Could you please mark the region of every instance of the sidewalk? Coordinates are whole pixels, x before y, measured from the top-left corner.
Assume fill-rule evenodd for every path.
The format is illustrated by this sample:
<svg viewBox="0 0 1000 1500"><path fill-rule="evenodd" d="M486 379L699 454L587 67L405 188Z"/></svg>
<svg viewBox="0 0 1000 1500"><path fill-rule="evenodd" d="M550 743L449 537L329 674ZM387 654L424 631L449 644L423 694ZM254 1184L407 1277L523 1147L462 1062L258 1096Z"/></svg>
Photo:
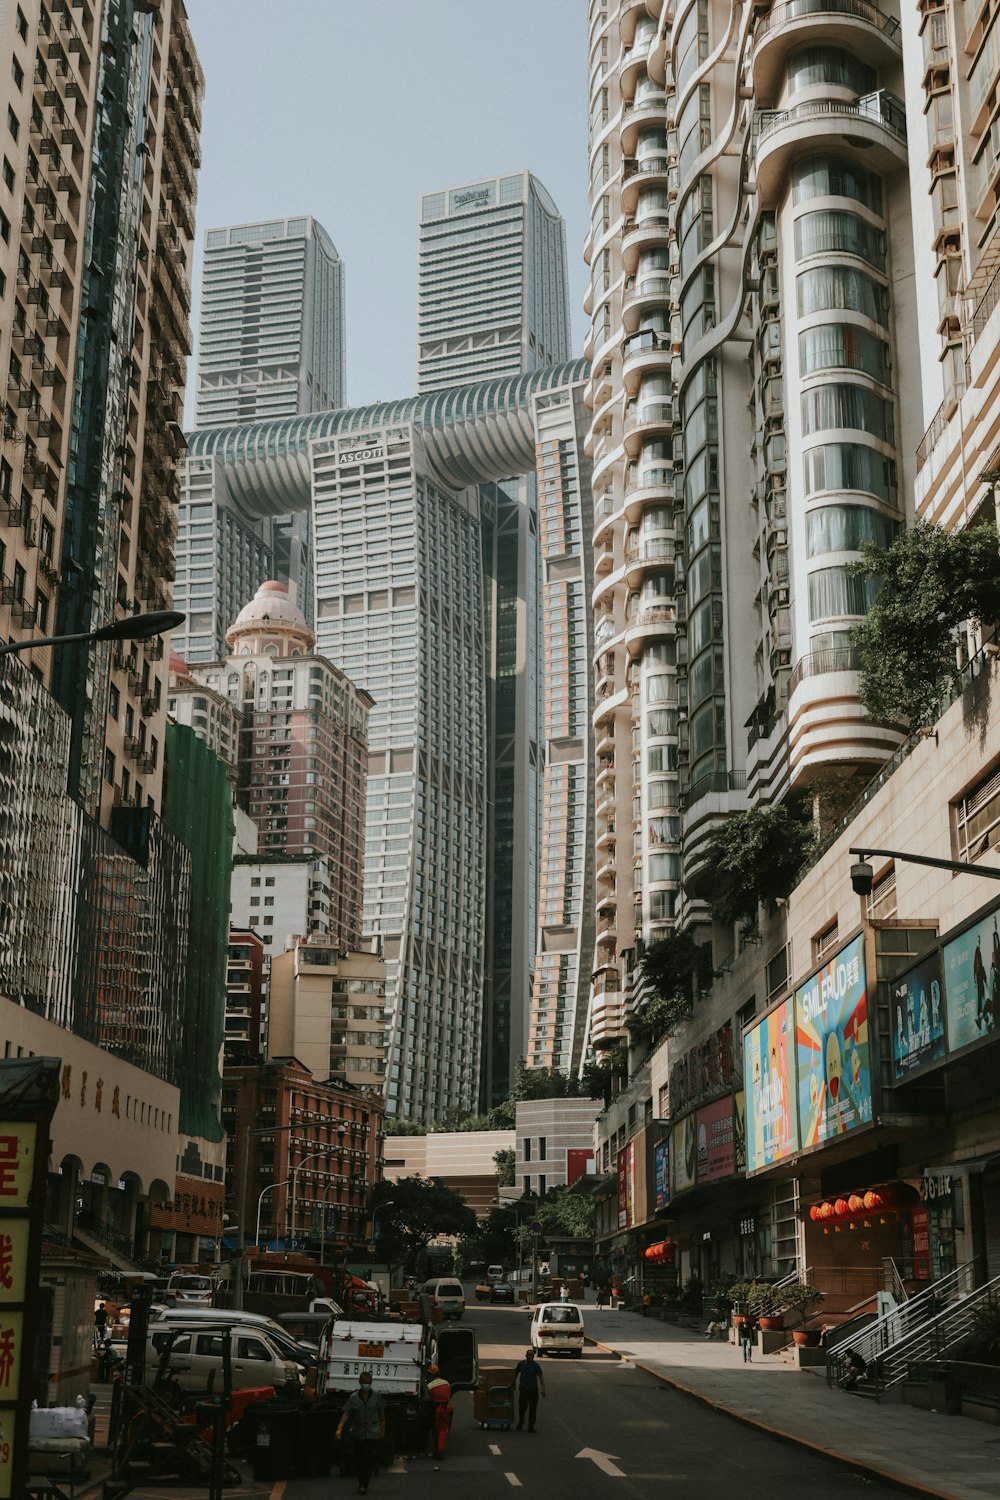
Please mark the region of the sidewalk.
<svg viewBox="0 0 1000 1500"><path fill-rule="evenodd" d="M935 1413L899 1404L882 1403L827 1388L824 1370L802 1370L781 1355L755 1356L751 1364L744 1364L740 1350L726 1341L706 1339L703 1333L624 1311L600 1310L588 1303L586 1313L588 1337L601 1348L631 1360L661 1380L736 1419L914 1493L956 1500L996 1500L1000 1490L1000 1427L966 1418Z"/></svg>

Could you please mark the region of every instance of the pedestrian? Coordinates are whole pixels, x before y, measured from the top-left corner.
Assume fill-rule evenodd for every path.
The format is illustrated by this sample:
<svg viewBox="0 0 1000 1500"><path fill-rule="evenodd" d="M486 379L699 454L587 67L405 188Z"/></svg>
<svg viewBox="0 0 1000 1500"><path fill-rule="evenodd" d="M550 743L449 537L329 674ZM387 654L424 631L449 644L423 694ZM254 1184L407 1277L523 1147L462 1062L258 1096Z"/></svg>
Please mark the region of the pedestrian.
<svg viewBox="0 0 1000 1500"><path fill-rule="evenodd" d="M597 1287L596 1300L597 1309L603 1309L606 1298L606 1289L602 1286Z"/></svg>
<svg viewBox="0 0 1000 1500"><path fill-rule="evenodd" d="M843 1382L843 1389L850 1391L856 1390L858 1378L865 1378L868 1373L866 1362L857 1351L850 1349L845 1354L846 1373Z"/></svg>
<svg viewBox="0 0 1000 1500"><path fill-rule="evenodd" d="M744 1362L752 1362L752 1350L756 1334L756 1319L751 1312L744 1316L739 1328L740 1340L742 1345Z"/></svg>
<svg viewBox="0 0 1000 1500"><path fill-rule="evenodd" d="M358 1493L366 1494L373 1471L377 1469L380 1442L385 1436L385 1403L380 1393L373 1391L371 1371L362 1371L359 1377L359 1389L347 1398L335 1434L340 1439L346 1428L353 1440L358 1472Z"/></svg>
<svg viewBox="0 0 1000 1500"><path fill-rule="evenodd" d="M651 1296L648 1292L644 1292L642 1299L642 1317L646 1317L652 1300Z"/></svg>
<svg viewBox="0 0 1000 1500"><path fill-rule="evenodd" d="M105 1303L100 1301L94 1313L94 1331L93 1340L95 1348L100 1348L104 1341L107 1322L107 1311Z"/></svg>
<svg viewBox="0 0 1000 1500"><path fill-rule="evenodd" d="M525 1358L515 1366L512 1388L519 1386L518 1419L516 1426L518 1431L522 1429L526 1414L528 1418L528 1431L532 1433L536 1432L536 1421L539 1392L546 1398L544 1375L537 1360L535 1348L530 1348L525 1351Z"/></svg>
<svg viewBox="0 0 1000 1500"><path fill-rule="evenodd" d="M567 1286L563 1283L560 1288L559 1301L566 1304L569 1300L569 1291Z"/></svg>
<svg viewBox="0 0 1000 1500"><path fill-rule="evenodd" d="M453 1413L450 1384L441 1375L437 1364L432 1363L428 1366L426 1389L429 1398L433 1404L432 1413L432 1425L435 1457L442 1460L444 1456Z"/></svg>

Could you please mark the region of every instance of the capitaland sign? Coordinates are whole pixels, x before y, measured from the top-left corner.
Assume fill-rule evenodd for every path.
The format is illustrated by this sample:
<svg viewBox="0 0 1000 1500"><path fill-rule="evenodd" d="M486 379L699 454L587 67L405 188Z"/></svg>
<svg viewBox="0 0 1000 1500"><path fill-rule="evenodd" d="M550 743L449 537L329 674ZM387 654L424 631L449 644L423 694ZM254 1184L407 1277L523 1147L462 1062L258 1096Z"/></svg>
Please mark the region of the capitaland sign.
<svg viewBox="0 0 1000 1500"><path fill-rule="evenodd" d="M385 446L372 446L354 449L339 454L338 461L339 466L345 466L362 462L385 458Z"/></svg>
<svg viewBox="0 0 1000 1500"><path fill-rule="evenodd" d="M460 190L452 194L452 206L456 208L470 206L485 206L490 202L492 195L492 186L483 186L483 187Z"/></svg>

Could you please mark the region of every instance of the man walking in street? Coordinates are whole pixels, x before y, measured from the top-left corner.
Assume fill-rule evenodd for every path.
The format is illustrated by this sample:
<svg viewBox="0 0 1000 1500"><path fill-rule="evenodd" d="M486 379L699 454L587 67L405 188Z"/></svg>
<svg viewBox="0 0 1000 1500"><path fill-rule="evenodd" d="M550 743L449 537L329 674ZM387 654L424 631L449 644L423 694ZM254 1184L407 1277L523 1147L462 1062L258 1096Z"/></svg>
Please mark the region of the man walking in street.
<svg viewBox="0 0 1000 1500"><path fill-rule="evenodd" d="M351 1394L345 1403L336 1434L339 1440L346 1428L353 1439L358 1471L358 1493L366 1494L373 1471L377 1466L380 1441L385 1437L385 1405L383 1397L372 1389L372 1373L364 1370L359 1376L359 1389Z"/></svg>
<svg viewBox="0 0 1000 1500"><path fill-rule="evenodd" d="M533 1347L526 1350L524 1359L518 1363L515 1369L512 1387L519 1386L519 1396L517 1430L522 1430L526 1414L528 1418L528 1431L533 1434L536 1430L536 1419L539 1395L546 1396L544 1377Z"/></svg>

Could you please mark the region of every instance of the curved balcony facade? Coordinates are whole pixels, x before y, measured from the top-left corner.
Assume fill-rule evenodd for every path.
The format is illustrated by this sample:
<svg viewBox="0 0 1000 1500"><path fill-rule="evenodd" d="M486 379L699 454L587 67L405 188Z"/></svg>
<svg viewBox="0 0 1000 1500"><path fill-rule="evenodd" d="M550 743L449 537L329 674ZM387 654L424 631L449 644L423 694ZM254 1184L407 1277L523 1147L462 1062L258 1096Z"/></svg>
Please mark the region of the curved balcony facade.
<svg viewBox="0 0 1000 1500"><path fill-rule="evenodd" d="M780 202L792 163L820 139L832 149L852 151L870 169L884 175L907 168L905 109L901 101L882 90L852 102L835 99L808 100L785 109L763 111L758 114L754 158L758 200L763 207L776 207Z"/></svg>
<svg viewBox="0 0 1000 1500"><path fill-rule="evenodd" d="M866 0L785 0L772 6L756 23L753 42L752 73L755 99L761 103L777 99L790 57L811 45L842 49L868 61L873 67L890 69L901 65L900 25L896 17Z"/></svg>

